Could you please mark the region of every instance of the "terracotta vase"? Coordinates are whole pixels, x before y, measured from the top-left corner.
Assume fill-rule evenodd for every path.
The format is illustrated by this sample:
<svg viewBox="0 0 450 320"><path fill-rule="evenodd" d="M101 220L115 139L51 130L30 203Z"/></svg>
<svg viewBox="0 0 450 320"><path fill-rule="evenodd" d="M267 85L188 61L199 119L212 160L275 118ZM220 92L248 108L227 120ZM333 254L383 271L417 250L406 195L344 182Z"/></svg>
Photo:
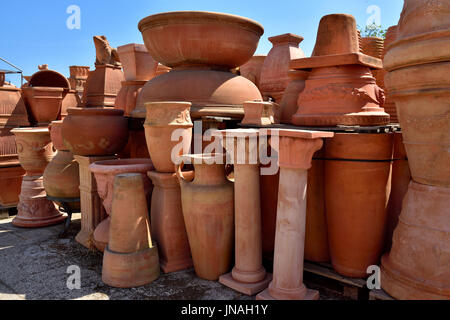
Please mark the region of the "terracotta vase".
<svg viewBox="0 0 450 320"><path fill-rule="evenodd" d="M284 92L290 82L289 73L291 61L295 59L304 58L305 56L303 51L299 48L299 44L303 41L303 37L289 33L269 38L269 40L273 45L273 47L265 60L261 72L260 89L265 100L270 97L277 103L281 102Z"/></svg>
<svg viewBox="0 0 450 320"><path fill-rule="evenodd" d="M25 101L27 101L29 106L29 112L35 123L39 126L46 126L53 121L57 120L58 117L61 112L62 102L67 93L67 92L64 88L50 87L27 87L22 89Z"/></svg>
<svg viewBox="0 0 450 320"><path fill-rule="evenodd" d="M185 102L159 102L155 103L146 103L147 113L146 121L144 125L147 144L151 158L157 171L163 173L175 173L175 165L174 161L178 160L172 157L173 149L180 145L178 153L173 155L175 157L188 153L191 144L192 136L192 129L193 125L190 116L190 111L191 103ZM179 129L179 134L177 139L172 139L172 134Z"/></svg>
<svg viewBox="0 0 450 320"><path fill-rule="evenodd" d="M280 103L280 122L286 124L291 124L292 116L297 112L298 108L298 98L300 93L304 90L305 86L305 82L309 75L309 72L297 70L291 70L288 74L290 79L289 83L286 88L284 92L283 97Z"/></svg>
<svg viewBox="0 0 450 320"><path fill-rule="evenodd" d="M311 71L305 85L305 89L301 92L298 98L298 111L292 118L292 124L302 126L362 125L367 126L388 124L390 119L388 114L383 109L385 98L383 90L376 85L375 79L371 73L371 69L382 69L382 64L381 60L360 53L359 43L357 34L355 18L351 15L341 14L323 16L319 26L317 41L312 57L294 60L291 64L292 69Z"/></svg>
<svg viewBox="0 0 450 320"><path fill-rule="evenodd" d="M83 102L85 107L89 108L108 107L114 107L116 97L122 87L122 83L124 80L124 75L121 69L121 67L112 65L96 65L96 69L94 71L90 71L85 86Z"/></svg>
<svg viewBox="0 0 450 320"><path fill-rule="evenodd" d="M264 126L271 125L275 123L274 104L270 102L256 101L249 101L244 103L243 107L245 113L244 118L241 123L243 124L247 124L259 126Z"/></svg>
<svg viewBox="0 0 450 320"><path fill-rule="evenodd" d="M21 189L22 179L25 174L24 169L19 165L15 165L11 164L7 165L0 164L0 205L3 207L16 207L19 201L19 196Z"/></svg>
<svg viewBox="0 0 450 320"><path fill-rule="evenodd" d="M21 127L30 125L28 118L27 110L23 99L21 96L21 90L17 88L9 86L0 86L0 128L10 128ZM2 134L3 137L3 131Z"/></svg>
<svg viewBox="0 0 450 320"><path fill-rule="evenodd" d="M114 186L114 192L109 240L103 259L102 280L106 285L122 288L129 288L141 286L153 282L158 278L160 274L158 251L156 245L152 243L148 210L142 175L140 174L128 173L130 174L121 174L115 177Z"/></svg>
<svg viewBox="0 0 450 320"><path fill-rule="evenodd" d="M264 62L267 56L263 55L255 55L247 62L239 68L241 76L242 76L248 79L254 83L260 89L260 85L261 73Z"/></svg>
<svg viewBox="0 0 450 320"><path fill-rule="evenodd" d="M54 155L49 130L46 128L25 128L23 129L16 129L12 130L16 137L16 141L20 164L26 172L26 176L23 179L19 203L17 208L19 212L12 222L14 226L30 228L43 227L60 223L67 218L58 211L53 203L46 198L42 175L46 167Z"/></svg>
<svg viewBox="0 0 450 320"><path fill-rule="evenodd" d="M131 115L135 108L137 103L137 99L143 87L147 81L126 81L122 83L122 87L117 96L115 102L115 108L123 110L125 116L131 116Z"/></svg>
<svg viewBox="0 0 450 320"><path fill-rule="evenodd" d="M144 19L138 25L150 55L165 66L173 68L171 72L155 77L146 84L140 94L135 112L134 117L145 117L144 104L148 102L169 101L192 101L192 117L209 116L232 116L236 118L243 118L243 102L262 98L258 88L248 79L231 73L230 70L246 63L254 54L263 31L262 26L252 20L233 15L219 13L190 11L155 14Z"/></svg>
<svg viewBox="0 0 450 320"><path fill-rule="evenodd" d="M218 278L230 270L234 239L234 192L233 183L226 179L223 155L185 155L182 160L194 164L195 175L191 174L190 179L186 180L180 168L176 171L180 182L183 213L192 254L196 274L200 278L217 282ZM208 164L215 159L219 159L219 163Z"/></svg>
<svg viewBox="0 0 450 320"><path fill-rule="evenodd" d="M126 145L128 138L128 122L123 116L123 110L103 109L94 108L90 109L73 108L68 110L68 115L64 120L62 128L63 139L66 147L70 151L75 155L88 156L100 156L113 155L121 151Z"/></svg>
<svg viewBox="0 0 450 320"><path fill-rule="evenodd" d="M325 202L330 254L333 267L340 274L350 277L363 278L367 276L367 268L372 265L377 265L383 252L387 220L387 206L389 195L389 182L393 145L393 133L369 134L337 133L334 138L326 141L325 150Z"/></svg>
<svg viewBox="0 0 450 320"><path fill-rule="evenodd" d="M145 45L132 43L117 48L118 53L122 64L126 81L147 81L152 78L155 77L158 64L152 57L148 52Z"/></svg>

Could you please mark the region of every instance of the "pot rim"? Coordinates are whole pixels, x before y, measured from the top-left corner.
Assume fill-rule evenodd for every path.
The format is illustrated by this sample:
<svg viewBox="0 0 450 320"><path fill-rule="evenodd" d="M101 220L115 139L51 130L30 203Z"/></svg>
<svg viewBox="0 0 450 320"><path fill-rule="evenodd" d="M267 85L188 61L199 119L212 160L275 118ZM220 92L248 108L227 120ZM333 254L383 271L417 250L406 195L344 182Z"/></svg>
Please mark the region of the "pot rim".
<svg viewBox="0 0 450 320"><path fill-rule="evenodd" d="M207 161L216 159L222 157L224 160L226 156L226 154L220 153L214 154L208 153L210 154L186 154L181 156L181 158L183 161L190 160L188 161L194 160L194 164L198 164L200 163L196 163L195 160L201 160L201 163L199 164L205 164L203 160Z"/></svg>
<svg viewBox="0 0 450 320"><path fill-rule="evenodd" d="M71 91L66 88L60 87L54 87L36 86L29 86L27 87L22 88L22 90L27 91L35 91L33 90L45 91L60 92L67 91Z"/></svg>
<svg viewBox="0 0 450 320"><path fill-rule="evenodd" d="M171 12L164 12L149 16L141 20L138 25L139 30L142 32L150 28L158 26L190 23L193 21L198 24L213 23L230 23L240 25L250 29L261 36L264 34L264 29L261 24L251 19L232 14L204 11L173 11Z"/></svg>
<svg viewBox="0 0 450 320"><path fill-rule="evenodd" d="M192 105L192 103L191 102L173 101L162 101L160 102L148 102L144 103L144 106L147 108L156 105L161 105L166 106L171 105L180 106L191 107Z"/></svg>
<svg viewBox="0 0 450 320"><path fill-rule="evenodd" d="M15 128L10 131L11 132L15 134L16 133L25 133L29 134L34 133L32 134L41 133L50 133L49 129L47 128L41 127L43 128L35 127L28 127L26 128Z"/></svg>
<svg viewBox="0 0 450 320"><path fill-rule="evenodd" d="M122 172L124 173L129 172L141 173L150 171L154 170L154 165L150 159L142 158L135 158L133 159L121 159L111 160L97 161L90 165L90 171L94 173L107 174Z"/></svg>
<svg viewBox="0 0 450 320"><path fill-rule="evenodd" d="M99 108L68 108L67 110L67 114L70 115L82 115L93 116L97 115L102 116L122 116L124 115L124 111L119 109Z"/></svg>

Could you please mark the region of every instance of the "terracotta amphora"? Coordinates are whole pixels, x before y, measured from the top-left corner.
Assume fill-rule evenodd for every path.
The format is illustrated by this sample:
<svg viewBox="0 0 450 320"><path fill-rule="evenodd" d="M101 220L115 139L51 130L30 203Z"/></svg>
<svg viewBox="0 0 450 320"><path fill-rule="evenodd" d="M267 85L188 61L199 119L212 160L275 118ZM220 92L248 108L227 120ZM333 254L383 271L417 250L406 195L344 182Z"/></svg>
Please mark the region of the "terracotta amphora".
<svg viewBox="0 0 450 320"><path fill-rule="evenodd" d="M182 199L183 213L192 254L195 270L198 277L216 282L220 276L230 271L234 240L234 190L233 183L226 178L224 160L224 155L203 155L183 155L183 161L194 164L195 174L188 180L184 179L187 174L181 173L181 166L176 170L180 182Z"/></svg>
<svg viewBox="0 0 450 320"><path fill-rule="evenodd" d="M292 116L297 112L298 108L298 97L300 93L304 90L305 86L305 82L309 75L309 72L306 71L296 70L289 71L289 76L290 80L288 86L284 92L283 97L280 103L280 122L286 124L291 124Z"/></svg>
<svg viewBox="0 0 450 320"><path fill-rule="evenodd" d="M393 145L393 133L370 134L337 133L334 138L326 141L325 146L325 202L330 254L333 267L340 274L350 277L364 278L368 276L367 270L369 266L378 264L383 253L387 218L387 206L389 195L389 182Z"/></svg>
<svg viewBox="0 0 450 320"><path fill-rule="evenodd" d="M269 41L273 44L273 48L272 48L264 62L261 72L260 89L263 94L263 98L272 98L276 103L280 103L284 92L287 87L290 80L288 73L290 69L291 60L305 57L304 53L300 47L299 49L299 44L303 41L303 37L291 33L287 33L269 38Z"/></svg>
<svg viewBox="0 0 450 320"><path fill-rule="evenodd" d="M267 56L263 55L255 55L246 63L239 68L240 70L240 74L251 81L259 88L260 86L260 81L262 68L265 60Z"/></svg>
<svg viewBox="0 0 450 320"><path fill-rule="evenodd" d="M128 121L123 115L123 110L92 108L87 109L77 108L67 109L69 115L63 120L62 132L64 143L69 151L75 155L86 156L104 156L117 154L126 146L128 138Z"/></svg>
<svg viewBox="0 0 450 320"><path fill-rule="evenodd" d="M156 103L146 103L147 113L147 117L144 125L147 144L150 156L157 171L164 173L174 173L175 169L175 163L180 155L188 153L190 148L192 137L192 130L193 124L191 120L190 113L191 102L158 102Z"/></svg>
<svg viewBox="0 0 450 320"><path fill-rule="evenodd" d="M142 175L138 173L118 174L114 180L114 191L109 241L103 258L102 281L106 284L114 287L125 288L138 287L153 282L159 277L160 273L158 251L156 245L152 243L148 210Z"/></svg>

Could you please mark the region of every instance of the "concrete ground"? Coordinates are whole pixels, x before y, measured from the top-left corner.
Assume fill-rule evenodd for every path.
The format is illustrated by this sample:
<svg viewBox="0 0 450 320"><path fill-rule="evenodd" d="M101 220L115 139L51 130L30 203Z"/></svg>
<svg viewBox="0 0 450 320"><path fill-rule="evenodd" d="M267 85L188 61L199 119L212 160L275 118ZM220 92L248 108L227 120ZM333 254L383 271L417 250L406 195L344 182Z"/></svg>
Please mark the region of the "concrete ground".
<svg viewBox="0 0 450 320"><path fill-rule="evenodd" d="M101 279L102 263L102 253L91 251L77 243L74 239L80 228L80 214L74 214L68 236L64 239L58 239L58 235L64 225L38 229L23 229L15 227L11 224L12 219L0 220L0 300L56 300L77 299L100 300L234 300L247 300L255 298L245 296L227 288L216 282L202 280L196 277L193 269L166 275L162 274L158 280L148 285L139 288L125 289L112 288L102 283ZM69 290L66 283L71 274L67 273L67 268L73 265L79 266L81 271L81 289ZM321 299L337 299L333 296L321 295Z"/></svg>

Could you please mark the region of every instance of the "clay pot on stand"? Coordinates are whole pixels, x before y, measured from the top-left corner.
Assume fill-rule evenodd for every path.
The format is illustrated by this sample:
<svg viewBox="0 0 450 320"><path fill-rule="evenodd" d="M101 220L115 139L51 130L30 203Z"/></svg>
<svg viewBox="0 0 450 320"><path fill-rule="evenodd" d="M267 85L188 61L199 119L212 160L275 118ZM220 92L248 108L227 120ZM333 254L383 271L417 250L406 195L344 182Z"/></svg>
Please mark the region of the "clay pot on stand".
<svg viewBox="0 0 450 320"><path fill-rule="evenodd" d="M195 174L190 173L189 181L185 178L186 174L181 172L181 166L177 171L177 175L180 182L182 199L183 213L192 254L195 270L198 277L208 280L217 281L219 277L230 270L234 239L234 190L233 183L226 179L224 160L224 156L219 154L215 155L207 155L186 155L182 157L185 162L194 164Z"/></svg>
<svg viewBox="0 0 450 320"><path fill-rule="evenodd" d="M38 126L46 126L51 122L57 120L58 116L61 112L62 103L65 96L67 92L64 88L42 87L27 87L22 89L25 99L29 105L29 111L34 120Z"/></svg>
<svg viewBox="0 0 450 320"><path fill-rule="evenodd" d="M241 76L242 76L248 79L254 83L259 89L260 86L260 81L262 68L265 60L267 56L263 55L255 55L246 63L239 68Z"/></svg>
<svg viewBox="0 0 450 320"><path fill-rule="evenodd" d="M305 86L305 82L309 75L309 72L305 71L296 70L292 70L288 72L290 80L288 86L284 92L283 97L280 103L280 122L286 124L291 124L291 120L293 115L297 112L298 108L298 98L300 93L304 90Z"/></svg>
<svg viewBox="0 0 450 320"><path fill-rule="evenodd" d="M115 177L120 174L131 173L140 173L142 177L147 202L150 203L151 195L153 187L151 182L147 176L147 172L153 170L153 165L150 159L121 159L119 160L109 160L96 162L90 165L90 170L94 175L96 180L98 193L103 203L103 205L109 217L98 225L94 233L94 242L98 250L103 252L108 242L109 236L109 226L110 226L114 191L113 188Z"/></svg>
<svg viewBox="0 0 450 320"><path fill-rule="evenodd" d="M325 201L330 253L333 267L338 273L348 277L363 278L367 276L367 267L378 264L383 253L387 219L387 205L389 197L389 182L393 145L393 133L369 134L337 133L334 138L326 141L325 150Z"/></svg>
<svg viewBox="0 0 450 320"><path fill-rule="evenodd" d="M261 73L260 89L263 94L264 101L271 97L275 103L279 103L282 101L283 94L289 83L290 79L288 74L290 69L291 60L297 59L305 57L304 52L299 48L299 44L303 41L303 37L289 33L269 38L269 41L273 44L273 48L272 48L264 62Z"/></svg>
<svg viewBox="0 0 450 320"><path fill-rule="evenodd" d="M42 175L46 167L54 156L53 147L51 142L49 130L46 128L25 128L23 129L16 129L12 130L16 137L16 141L20 164L26 170L26 175L23 179L17 216L13 220L13 225L20 227L32 228L43 227L61 223L67 218L59 212L51 201L46 198Z"/></svg>

